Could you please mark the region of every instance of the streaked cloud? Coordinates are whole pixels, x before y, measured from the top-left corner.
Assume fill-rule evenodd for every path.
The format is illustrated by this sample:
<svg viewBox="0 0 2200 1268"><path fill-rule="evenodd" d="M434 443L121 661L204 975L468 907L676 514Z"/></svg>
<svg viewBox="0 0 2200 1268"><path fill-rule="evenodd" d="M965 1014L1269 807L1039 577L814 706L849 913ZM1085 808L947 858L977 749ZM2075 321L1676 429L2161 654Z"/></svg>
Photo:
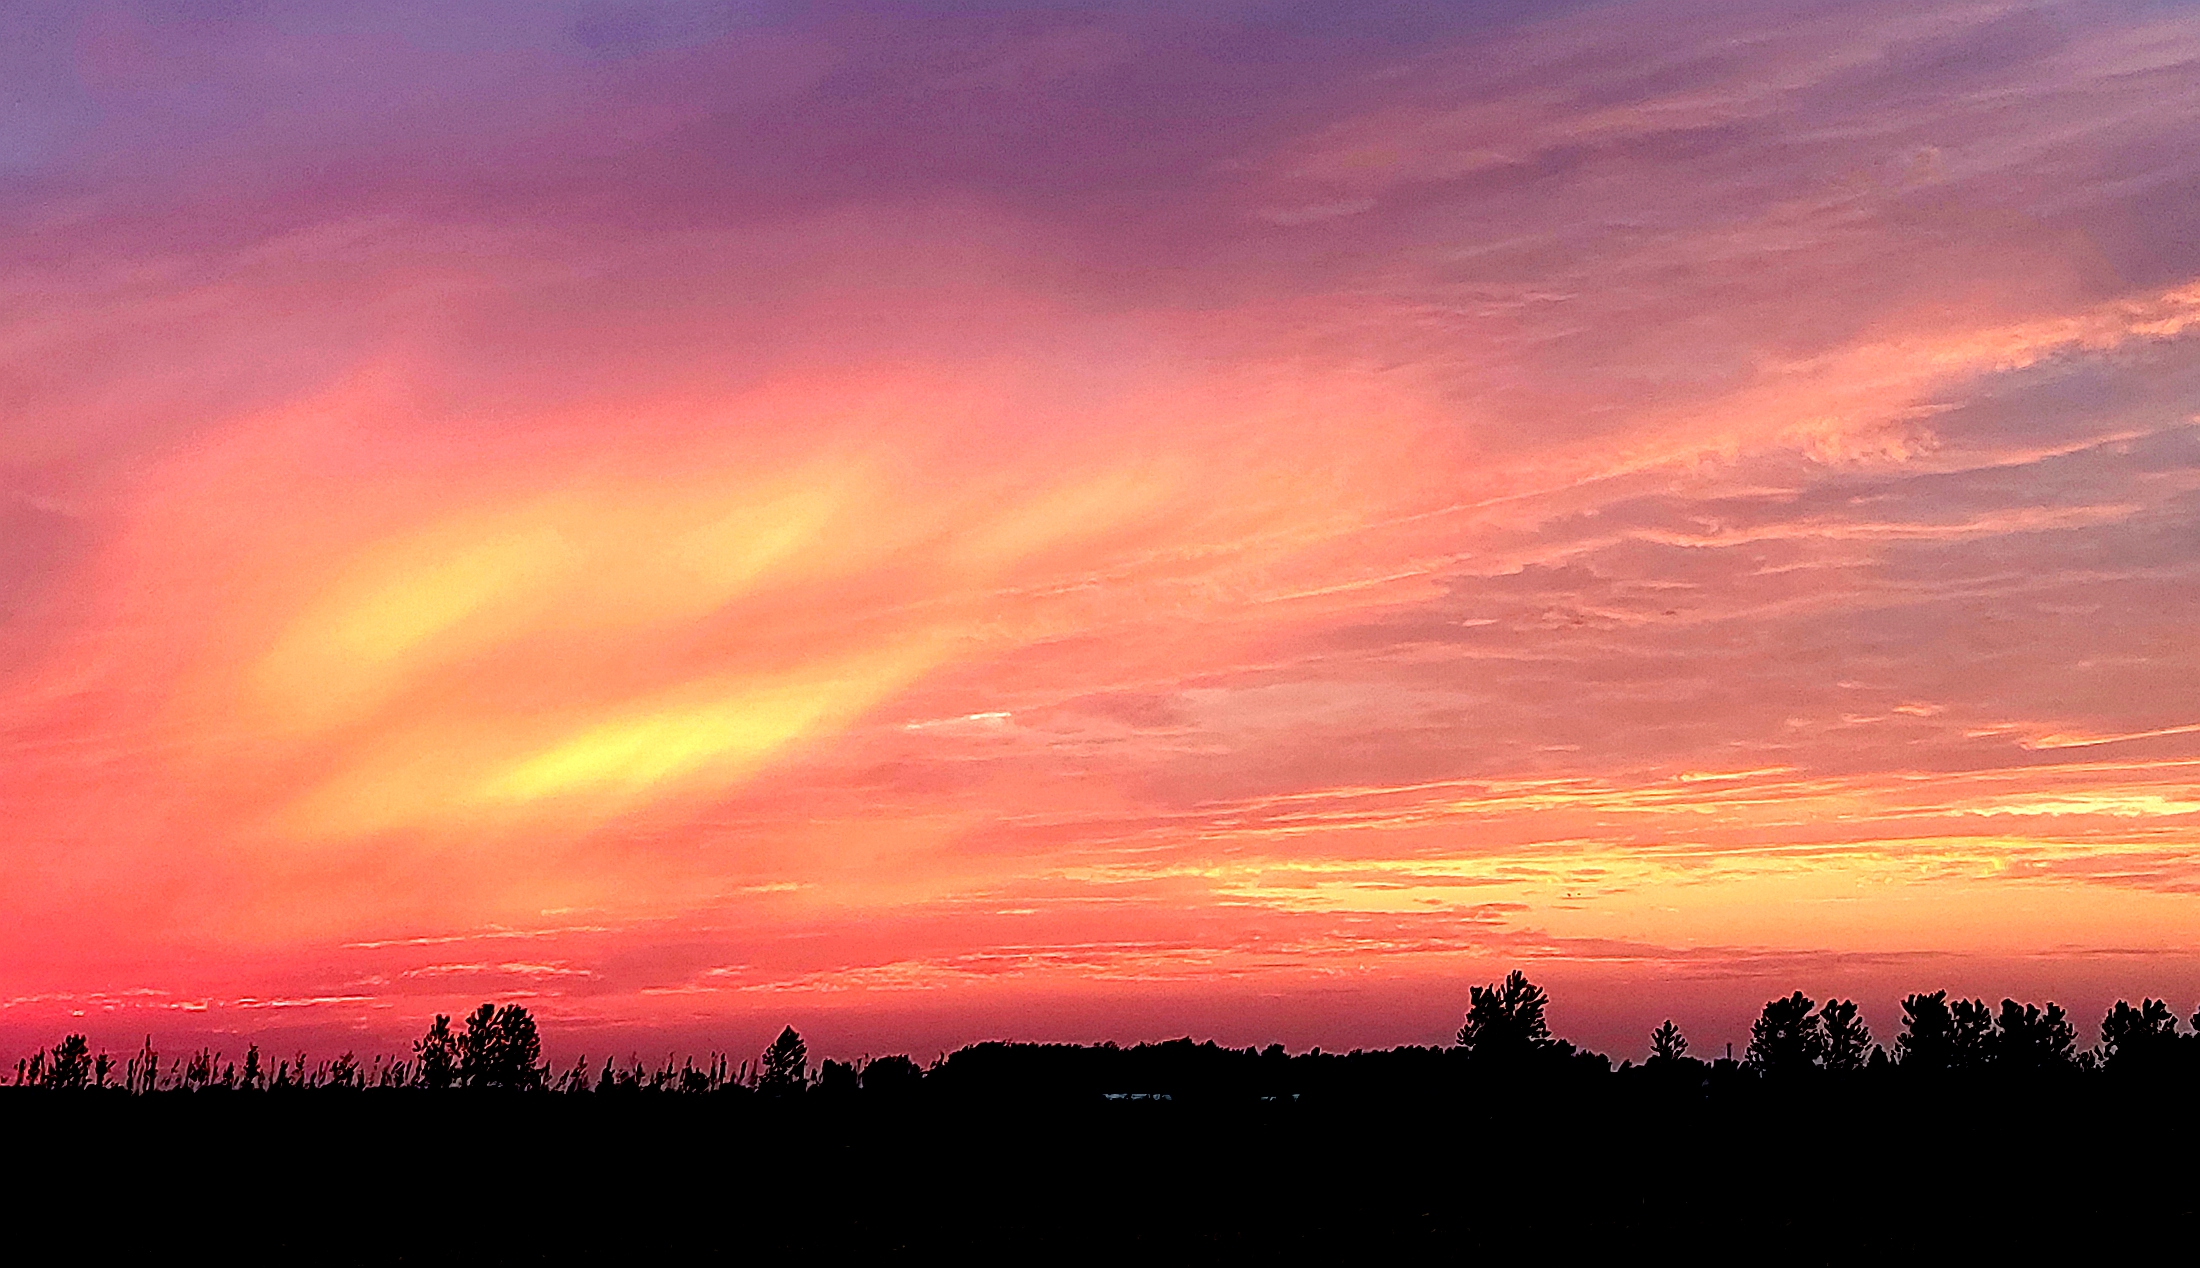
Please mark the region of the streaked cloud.
<svg viewBox="0 0 2200 1268"><path fill-rule="evenodd" d="M1702 1025L1729 1025L1760 991L2040 985L2091 996L2200 989L2194 623L2200 616L2200 203L2200 26L2178 10L2109 4L1763 6L1638 1L1486 14L1375 6L1348 23L1284 11L1138 6L1098 15L501 3L437 15L403 3L197 17L130 5L0 25L28 86L0 141L0 727L6 1025L285 1014L391 1035L463 997L526 998L573 1031L691 1035L811 1014L849 1043L1135 1031L1193 1016L1334 1045L1442 1037L1468 982L1526 961L1583 1000L1575 1033L1628 1047L1651 993L1699 992Z"/></svg>

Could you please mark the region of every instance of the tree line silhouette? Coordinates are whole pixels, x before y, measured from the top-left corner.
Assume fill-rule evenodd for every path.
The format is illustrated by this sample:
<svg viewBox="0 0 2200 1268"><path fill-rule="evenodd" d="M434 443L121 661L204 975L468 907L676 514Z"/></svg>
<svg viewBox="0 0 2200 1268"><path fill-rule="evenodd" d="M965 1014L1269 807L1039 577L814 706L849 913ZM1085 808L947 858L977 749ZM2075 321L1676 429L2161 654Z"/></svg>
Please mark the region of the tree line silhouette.
<svg viewBox="0 0 2200 1268"><path fill-rule="evenodd" d="M924 1063L903 1055L819 1061L791 1026L753 1058L548 1062L537 1017L512 1002L436 1018L396 1057L139 1052L114 1058L75 1034L19 1063L0 1097L0 1210L22 1226L81 1229L101 1258L235 1253L245 1215L255 1253L329 1263L529 1263L774 1257L1367 1262L1439 1255L1599 1263L1641 1258L1667 1246L1726 1245L1745 1258L1846 1266L1875 1246L1902 1262L2185 1257L2200 1214L2200 1160L2177 1127L2200 1113L2200 1039L2160 1000L2116 1004L2086 1035L2059 1006L1912 994L1888 1036L1873 1036L1853 1001L1791 993L1765 1003L1744 1043L1704 1061L1671 1020L1651 1031L1648 1058L1616 1062L1551 1033L1546 992L1517 972L1469 990L1459 1031L1440 1044L1342 1052L1194 1043L974 1043Z"/></svg>
<svg viewBox="0 0 2200 1268"><path fill-rule="evenodd" d="M733 1064L724 1054L657 1063L580 1060L562 1069L543 1059L538 1023L524 1006L482 1004L455 1027L439 1014L405 1057L361 1059L351 1051L314 1063L303 1053L270 1063L256 1044L234 1061L205 1047L163 1064L149 1037L138 1053L120 1061L76 1033L15 1063L14 1088L137 1095L216 1092L477 1091L566 1095L677 1094L831 1101L911 1099L922 1094L1056 1096L1114 1099L1236 1098L1268 1101L1487 1078L1603 1080L1706 1091L1843 1079L2088 1078L2200 1072L2200 1012L2187 1033L2165 1000L2117 1001L2099 1021L2097 1044L2080 1048L2077 1029L2060 1005L1951 998L1946 990L1905 997L1892 1048L1876 1043L1854 1000L1815 1001L1799 991L1764 1004L1742 1058L1698 1059L1671 1019L1650 1032L1648 1059L1618 1063L1549 1033L1547 993L1516 969L1499 982L1471 987L1464 1021L1452 1045L1289 1055L1280 1044L1242 1050L1184 1039L1131 1046L980 1042L921 1064L905 1054L811 1064L805 1040L789 1026L757 1058Z"/></svg>

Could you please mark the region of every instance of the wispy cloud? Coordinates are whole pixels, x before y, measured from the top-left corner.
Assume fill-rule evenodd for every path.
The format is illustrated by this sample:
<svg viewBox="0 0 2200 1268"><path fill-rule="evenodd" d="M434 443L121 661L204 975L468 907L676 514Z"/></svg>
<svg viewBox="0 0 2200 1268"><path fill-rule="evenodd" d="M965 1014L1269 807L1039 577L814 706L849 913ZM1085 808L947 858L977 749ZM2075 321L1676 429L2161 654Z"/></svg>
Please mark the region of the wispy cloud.
<svg viewBox="0 0 2200 1268"><path fill-rule="evenodd" d="M2084 990L2200 988L2195 624L2200 617L2200 238L2194 237L2200 26L2181 12L2086 3L1785 6L1634 0L1521 18L1435 9L1378 23L1137 4L1099 16L879 10L773 16L716 6L337 6L198 17L118 6L38 29L0 15L0 70L26 86L0 151L0 798L9 1018L282 1009L374 1032L483 996L533 999L561 1025L685 1031L786 1009L929 1009L941 1036L984 1014L1143 1026L1152 1000L1336 1028L1353 1000L1374 1036L1442 1035L1465 976L1529 960L1624 1031L1645 983L1683 981L1736 1008L1762 983L1996 971Z"/></svg>

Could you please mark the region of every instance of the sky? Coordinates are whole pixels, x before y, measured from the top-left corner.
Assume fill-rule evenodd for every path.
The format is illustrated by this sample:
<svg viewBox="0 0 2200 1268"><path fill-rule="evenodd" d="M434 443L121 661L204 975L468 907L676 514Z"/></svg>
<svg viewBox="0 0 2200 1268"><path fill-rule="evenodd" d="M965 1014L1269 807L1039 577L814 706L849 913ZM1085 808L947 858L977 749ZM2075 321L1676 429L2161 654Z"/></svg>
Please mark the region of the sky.
<svg viewBox="0 0 2200 1268"><path fill-rule="evenodd" d="M0 15L0 1041L241 1046L252 1037L394 1053L435 1014L505 1000L534 1010L554 1052L753 1051L791 1022L823 1053L935 1052L981 1038L1375 1046L1446 1041L1474 985L1518 966L1551 990L1558 1033L1624 1057L1666 1016L1715 1053L1774 995L1853 996L1886 1041L1908 990L2062 1001L2086 1021L2115 996L2200 999L2200 8L2186 3L933 3L873 5L570 0L20 3Z"/></svg>

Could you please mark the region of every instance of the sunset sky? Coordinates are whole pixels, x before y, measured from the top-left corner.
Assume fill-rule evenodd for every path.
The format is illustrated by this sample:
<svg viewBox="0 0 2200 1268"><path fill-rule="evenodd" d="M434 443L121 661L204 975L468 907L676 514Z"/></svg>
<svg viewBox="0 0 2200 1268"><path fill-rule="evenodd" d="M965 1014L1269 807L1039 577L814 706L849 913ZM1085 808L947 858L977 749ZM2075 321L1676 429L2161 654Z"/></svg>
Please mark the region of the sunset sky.
<svg viewBox="0 0 2200 1268"><path fill-rule="evenodd" d="M1204 1039L1342 1048L1447 1040L1473 985L1520 966L1551 989L1558 1032L1625 1057L1668 1015L1711 1052L1775 994L1852 995L1885 1041L1908 989L2064 1001L2085 1029L2111 997L2200 993L2200 9L2177 0L2102 3L840 4L578 0L13 2L0 17L0 1039L20 1048L78 1029L113 1047L282 1040L395 1052L435 1012L512 999L536 1011L554 1054L755 1048L791 1021L820 1053L933 1052L974 1039Z"/></svg>

